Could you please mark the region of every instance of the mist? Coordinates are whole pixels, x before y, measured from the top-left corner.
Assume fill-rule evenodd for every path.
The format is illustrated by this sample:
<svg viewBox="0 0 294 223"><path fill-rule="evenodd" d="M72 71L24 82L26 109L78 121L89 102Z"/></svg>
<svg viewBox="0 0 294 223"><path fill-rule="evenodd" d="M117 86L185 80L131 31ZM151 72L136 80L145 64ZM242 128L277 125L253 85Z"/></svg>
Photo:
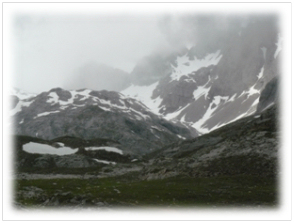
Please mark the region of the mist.
<svg viewBox="0 0 294 223"><path fill-rule="evenodd" d="M117 16L52 16L19 15L15 17L14 26L14 75L15 87L19 88L26 91L37 93L48 90L54 87L61 87L72 88L77 87L81 80L77 75L81 75L79 71L88 64L103 64L130 73L139 59L149 54L158 48L169 45L157 26L157 17L123 15ZM73 79L76 79L76 84L69 86ZM102 89L102 87L98 87L96 90Z"/></svg>
<svg viewBox="0 0 294 223"><path fill-rule="evenodd" d="M240 15L232 14L207 14L199 13L197 14L188 14L177 16L167 15L159 19L158 24L161 31L164 35L169 44L175 48L173 49L180 49L184 47L190 48L193 46L197 46L201 45L206 47L215 45L228 39L230 36L239 32L244 28L251 22L255 23L256 19L266 25L271 25L273 29L277 30L277 25L278 19L275 14L238 14Z"/></svg>
<svg viewBox="0 0 294 223"><path fill-rule="evenodd" d="M19 88L28 92L37 93L57 87L68 89L74 89L89 88L95 90L112 90L119 91L129 86L132 82L138 84L149 84L169 73L171 69L170 65L165 65L164 61L171 60L170 55L178 53L191 48L200 56L208 50L216 51L221 43L228 40L232 34L236 34L250 22L256 19L263 20L275 28L276 17L270 15L266 16L242 14L238 15L228 14L199 14L178 14L146 15L142 16L138 15L82 16L67 15L59 16L49 15L45 16L29 15L19 15L15 17L14 26L15 60L15 87Z"/></svg>

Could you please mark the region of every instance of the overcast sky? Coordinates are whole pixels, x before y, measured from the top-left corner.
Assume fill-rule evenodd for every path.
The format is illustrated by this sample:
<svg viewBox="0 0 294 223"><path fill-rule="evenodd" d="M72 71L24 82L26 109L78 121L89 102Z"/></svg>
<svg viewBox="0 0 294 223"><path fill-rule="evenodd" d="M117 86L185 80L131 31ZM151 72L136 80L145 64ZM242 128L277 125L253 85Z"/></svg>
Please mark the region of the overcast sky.
<svg viewBox="0 0 294 223"><path fill-rule="evenodd" d="M9 6L16 7L11 24L12 54L12 60L13 86L28 92L37 93L56 87L65 87L81 67L87 64L96 64L103 63L114 68L118 68L130 73L139 60L155 51L160 51L198 44L209 43L218 37L217 33L225 33L236 23L236 18L229 20L225 17L211 17L213 11L219 13L220 8L227 14L241 15L238 11L245 8L242 4L230 5L229 12L226 4L161 4L155 4L57 4L6 4L6 12ZM260 10L259 4L253 4L249 11ZM194 18L200 14L198 21ZM243 19L238 22L243 22Z"/></svg>
<svg viewBox="0 0 294 223"><path fill-rule="evenodd" d="M159 28L158 23L159 16L138 15L84 16L67 15L59 16L49 15L45 16L31 15L16 15L13 24L14 46L14 72L15 76L14 81L14 86L26 91L36 93L49 90L54 87L63 87L64 85L81 66L90 62L103 63L123 70L130 73L138 60L159 48L165 48L169 45Z"/></svg>

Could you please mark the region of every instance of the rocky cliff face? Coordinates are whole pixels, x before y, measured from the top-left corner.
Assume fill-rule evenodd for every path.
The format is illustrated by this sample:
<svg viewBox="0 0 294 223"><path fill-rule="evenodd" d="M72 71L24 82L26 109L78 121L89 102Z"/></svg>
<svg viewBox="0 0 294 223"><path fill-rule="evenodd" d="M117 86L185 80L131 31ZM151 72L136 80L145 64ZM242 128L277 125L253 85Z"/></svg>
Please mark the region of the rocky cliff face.
<svg viewBox="0 0 294 223"><path fill-rule="evenodd" d="M35 97L23 100L19 100L15 107L10 111L13 117L15 134L31 136L49 140L63 136L72 136L85 139L104 138L111 139L119 142L123 150L130 153L142 154L161 147L161 146L179 139L183 137L190 137L190 133L188 129L182 126L169 122L153 113L144 105L140 102L134 99L128 98L117 92L84 90L72 91L67 91L59 88L55 88L48 92L43 92Z"/></svg>
<svg viewBox="0 0 294 223"><path fill-rule="evenodd" d="M277 77L275 77L270 81L268 82L261 94L260 97L259 103L257 108L256 113L260 113L264 110L275 104L279 104L278 100L279 98L279 81Z"/></svg>
<svg viewBox="0 0 294 223"><path fill-rule="evenodd" d="M271 16L259 17L252 16L246 22L246 24L241 23L233 28L222 33L218 39L207 36L206 45L204 36L202 42L189 49L184 49L176 53L172 53L168 56L161 57L159 61L163 61L161 67L157 69L158 66L150 62L147 69L145 64L141 66L139 63L134 71L137 75L138 70L155 70L161 74L156 78L150 78L146 81L135 84L120 92L140 100L155 112L163 115L166 119L179 121L195 129L198 134L204 134L246 116L254 114L256 112L261 92L267 83L275 77L279 76L279 59L282 46L282 38L279 32L276 22L276 18ZM143 77L144 72L140 73ZM139 77L140 80L145 78Z"/></svg>

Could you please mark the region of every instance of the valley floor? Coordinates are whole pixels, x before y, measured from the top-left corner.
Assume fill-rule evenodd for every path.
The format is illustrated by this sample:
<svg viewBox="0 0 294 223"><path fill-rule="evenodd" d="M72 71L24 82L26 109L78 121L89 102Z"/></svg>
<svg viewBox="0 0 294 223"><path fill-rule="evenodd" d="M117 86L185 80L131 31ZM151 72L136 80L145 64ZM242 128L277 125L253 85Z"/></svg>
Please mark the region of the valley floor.
<svg viewBox="0 0 294 223"><path fill-rule="evenodd" d="M245 175L207 177L199 177L193 178L181 175L169 178L157 180L139 180L134 172L123 176L104 178L92 178L88 179L78 178L64 179L60 178L50 179L18 179L14 181L15 191L15 205L19 208L39 208L47 206L52 207L97 207L110 208L133 207L205 207L209 208L218 207L275 207L278 205L277 182L273 177L265 177Z"/></svg>

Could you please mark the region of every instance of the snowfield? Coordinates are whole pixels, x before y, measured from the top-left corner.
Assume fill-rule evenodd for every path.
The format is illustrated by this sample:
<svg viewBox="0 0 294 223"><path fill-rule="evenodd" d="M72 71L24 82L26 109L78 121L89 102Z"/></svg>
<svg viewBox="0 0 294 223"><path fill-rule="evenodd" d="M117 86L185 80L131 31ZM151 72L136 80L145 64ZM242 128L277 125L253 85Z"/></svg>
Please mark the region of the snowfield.
<svg viewBox="0 0 294 223"><path fill-rule="evenodd" d="M73 149L69 147L62 147L56 148L52 146L45 144L43 144L31 142L23 145L23 150L29 153L44 154L58 155L60 156L72 154L76 153L79 150L77 149Z"/></svg>
<svg viewBox="0 0 294 223"><path fill-rule="evenodd" d="M123 151L114 147L86 147L85 150L87 151L91 150L89 151L98 150L104 150L110 152L118 153L122 155L123 155Z"/></svg>
<svg viewBox="0 0 294 223"><path fill-rule="evenodd" d="M163 100L159 97L152 99L152 95L154 90L155 90L158 85L159 82L156 82L148 86L138 86L132 85L126 89L120 92L123 94L127 96L135 99L140 101L144 104L154 113L158 115L160 115L159 111L160 109L160 107L159 107L162 101Z"/></svg>
<svg viewBox="0 0 294 223"><path fill-rule="evenodd" d="M178 82L183 75L187 75L198 70L203 67L207 67L211 65L217 65L223 56L220 53L220 49L216 52L211 54L208 54L205 58L201 59L189 60L189 56L185 55L181 57L178 57L176 62L178 66L173 66L173 72L171 76L172 81L176 80Z"/></svg>

